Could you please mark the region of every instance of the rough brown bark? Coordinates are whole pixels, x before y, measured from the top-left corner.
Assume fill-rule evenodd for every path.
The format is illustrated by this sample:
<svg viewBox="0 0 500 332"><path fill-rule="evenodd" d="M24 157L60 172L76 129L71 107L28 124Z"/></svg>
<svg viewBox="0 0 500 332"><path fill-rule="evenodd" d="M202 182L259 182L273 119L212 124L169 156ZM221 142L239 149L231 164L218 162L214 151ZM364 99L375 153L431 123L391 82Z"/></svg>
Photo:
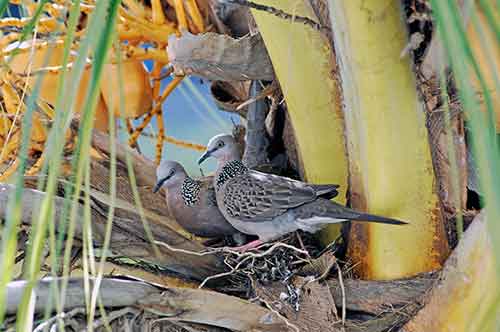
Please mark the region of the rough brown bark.
<svg viewBox="0 0 500 332"><path fill-rule="evenodd" d="M256 295L282 314L302 331L342 331L341 314L344 303L347 314L345 322L345 331L354 332L362 331L377 332L387 331L389 328L401 326L410 319L423 305L427 293L432 287L436 279L436 274L424 274L411 279L387 281L375 281L351 279L343 279L345 298L342 294L342 288L340 282L336 279L330 279L325 282L307 282L307 278L295 277L291 283L296 289L300 289L299 296L299 308L297 312L294 307L282 299L282 294L288 294L288 288L282 283L273 283L269 285L256 285Z"/></svg>
<svg viewBox="0 0 500 332"><path fill-rule="evenodd" d="M445 227L450 245L454 246L457 241L457 231L455 222L457 215L466 210L468 177L468 162L464 117L461 106L458 102L458 94L451 77L443 78L448 87L441 86L441 74L448 75L449 64L447 63L446 54L438 34L434 31L432 38L428 46L426 53L417 69L418 86L425 103L428 129L433 165L436 176L442 212L445 218ZM465 26L469 18L469 14L464 10L465 1L457 0L457 5L461 12ZM448 110L445 109L446 102L442 97L444 88L447 88Z"/></svg>
<svg viewBox="0 0 500 332"><path fill-rule="evenodd" d="M217 257L212 255L202 256L170 251L163 247L159 247L160 255L156 256L153 248L146 235L139 215L118 209L113 221L113 228L111 236L110 249L115 253L132 258L141 259L159 265L172 272L178 273L187 279L201 280L222 270L222 266ZM149 219L155 240L167 243L173 247L198 252L205 249L200 243L187 239L170 228ZM24 189L22 197L22 215L21 220L22 224L30 225L33 221L33 216L38 213L40 204L45 193L31 189ZM98 246L102 244L105 235L106 215L101 206L93 200L91 208L92 228L95 244ZM14 192L15 186L8 184L0 184L0 217L4 218L7 213L7 205L9 197ZM64 198L54 197L54 215L53 219L57 224L55 229L61 229L60 225L63 209ZM78 204L75 233L75 237L81 240L83 235L83 221L84 207Z"/></svg>
<svg viewBox="0 0 500 332"><path fill-rule="evenodd" d="M435 281L437 277L430 274L425 274L415 278L403 280L383 281L374 281L351 279L344 280L344 286L346 294L346 306L348 310L355 311L359 311L376 315L381 314L392 308L406 305L413 302L429 290ZM335 303L339 308L342 304L342 298L341 287L338 280L328 280L328 284L335 300Z"/></svg>
<svg viewBox="0 0 500 332"><path fill-rule="evenodd" d="M268 310L250 302L234 297L206 290L160 287L140 281L127 279L109 278L103 278L100 287L100 298L105 308L130 307L140 309L163 318L167 316L170 321L181 321L222 327L235 331L274 332L287 331L284 321ZM63 311L85 306L84 282L82 278L70 278L67 289ZM56 282L60 283L61 279L46 278L39 281L35 287L37 298L34 309L35 313L43 313L49 301L54 301L54 294L51 290L52 283ZM10 282L7 288L7 313L15 314L20 303L27 282L23 281ZM95 281L91 278L90 282L91 288Z"/></svg>
<svg viewBox="0 0 500 332"><path fill-rule="evenodd" d="M333 298L329 290L327 285L315 282L305 285L300 292L300 299L298 302L298 310L291 305L280 300L280 296L287 293L287 287L281 283L275 283L270 287L267 285L257 285L256 289L256 295L262 300L268 303L274 309L278 311L283 315L302 332L340 331L338 324L339 319ZM298 277L293 282L294 287L299 287L306 284L304 278Z"/></svg>

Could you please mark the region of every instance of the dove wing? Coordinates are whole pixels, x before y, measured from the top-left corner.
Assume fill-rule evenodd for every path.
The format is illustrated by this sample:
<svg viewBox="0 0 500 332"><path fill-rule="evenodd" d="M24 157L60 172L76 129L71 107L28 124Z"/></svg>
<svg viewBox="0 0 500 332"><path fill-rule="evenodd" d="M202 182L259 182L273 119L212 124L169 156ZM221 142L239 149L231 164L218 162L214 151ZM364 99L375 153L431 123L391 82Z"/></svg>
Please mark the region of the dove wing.
<svg viewBox="0 0 500 332"><path fill-rule="evenodd" d="M224 207L229 216L244 221L255 222L270 221L286 212L287 210L315 200L317 196L316 192L312 186L305 183L287 178L255 171L252 170L243 175L237 176L227 181L223 189L223 195Z"/></svg>

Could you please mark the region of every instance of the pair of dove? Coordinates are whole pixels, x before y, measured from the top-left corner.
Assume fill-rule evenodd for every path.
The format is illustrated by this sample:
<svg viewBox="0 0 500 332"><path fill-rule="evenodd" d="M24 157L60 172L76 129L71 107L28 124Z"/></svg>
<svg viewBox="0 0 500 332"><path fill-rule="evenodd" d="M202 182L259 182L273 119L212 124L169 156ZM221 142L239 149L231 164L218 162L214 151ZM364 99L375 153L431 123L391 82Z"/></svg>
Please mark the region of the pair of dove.
<svg viewBox="0 0 500 332"><path fill-rule="evenodd" d="M280 176L259 172L248 168L242 162L237 144L232 135L221 134L214 137L208 142L207 149L198 161L199 165L210 156L217 159L217 168L215 176L198 179L191 179L179 163L172 161L163 161L157 169L157 183L154 189L155 192L162 187L166 188L166 199L170 209L177 222L188 231L196 235L206 237L218 237L240 233L257 235L258 239L235 249L244 251L297 230L301 230L314 233L329 224L345 222L350 220L400 225L406 223L398 220L359 212L329 200L338 195L338 185L315 185Z"/></svg>

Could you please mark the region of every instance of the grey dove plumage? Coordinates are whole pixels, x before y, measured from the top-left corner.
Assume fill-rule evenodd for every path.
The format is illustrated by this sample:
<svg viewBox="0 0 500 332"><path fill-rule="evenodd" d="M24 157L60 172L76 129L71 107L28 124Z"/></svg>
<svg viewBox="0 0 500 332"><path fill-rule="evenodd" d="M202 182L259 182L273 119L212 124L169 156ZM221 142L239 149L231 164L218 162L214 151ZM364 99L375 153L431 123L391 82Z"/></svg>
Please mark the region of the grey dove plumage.
<svg viewBox="0 0 500 332"><path fill-rule="evenodd" d="M239 233L223 216L217 206L212 177L207 177L196 179L189 177L182 165L177 162L168 160L162 162L157 169L157 183L153 191L157 191L163 186L166 190L166 199L169 209L176 220L183 228L189 232L198 236L211 238L220 237L231 235L235 236Z"/></svg>
<svg viewBox="0 0 500 332"><path fill-rule="evenodd" d="M337 223L353 220L391 224L406 224L401 221L359 212L328 200L336 195L328 194L327 188L332 188L332 185L314 185L284 177L260 172L247 168L240 160L233 137L229 135L217 135L209 141L207 149L200 159L199 163L210 157L215 157L218 163L214 183L218 205L223 215L235 228L244 233L258 236L260 241L249 244L242 249L247 249L263 242L269 241L296 230L302 230L313 233L328 224Z"/></svg>

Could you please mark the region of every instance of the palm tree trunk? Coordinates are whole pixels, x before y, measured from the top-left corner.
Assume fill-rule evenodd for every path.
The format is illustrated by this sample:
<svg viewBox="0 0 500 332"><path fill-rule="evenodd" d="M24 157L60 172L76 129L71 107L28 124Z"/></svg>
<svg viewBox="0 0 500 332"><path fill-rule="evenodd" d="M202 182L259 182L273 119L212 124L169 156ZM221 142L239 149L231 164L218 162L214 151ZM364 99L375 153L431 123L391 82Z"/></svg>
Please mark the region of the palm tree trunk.
<svg viewBox="0 0 500 332"><path fill-rule="evenodd" d="M348 253L357 265L357 269L362 278L387 279L405 277L439 268L448 254L448 250L435 183L423 106L417 95L415 81L409 58L399 56L407 43L406 28L401 18L400 1L391 0L350 1L332 0L329 4L335 48L342 78L342 87L350 172L351 203L356 208L372 213L401 219L411 223L403 227L354 224L351 228Z"/></svg>

